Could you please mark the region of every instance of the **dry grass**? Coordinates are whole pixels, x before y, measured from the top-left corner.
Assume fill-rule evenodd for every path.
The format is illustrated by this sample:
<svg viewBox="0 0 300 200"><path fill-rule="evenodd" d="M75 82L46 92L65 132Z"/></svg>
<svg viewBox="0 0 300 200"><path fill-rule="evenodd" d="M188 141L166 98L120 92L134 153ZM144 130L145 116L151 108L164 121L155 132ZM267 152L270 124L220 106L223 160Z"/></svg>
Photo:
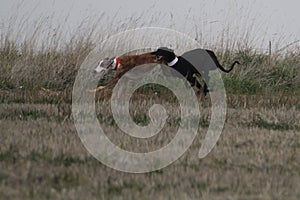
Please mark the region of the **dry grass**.
<svg viewBox="0 0 300 200"><path fill-rule="evenodd" d="M168 198L177 199L274 199L298 199L300 195L298 191L300 176L300 153L300 128L299 124L300 118L299 111L294 108L279 107L275 108L229 108L228 116L222 136L214 150L205 159L199 160L197 156L203 133L207 128L204 124L200 124L199 134L191 147L180 159L170 166L159 171L146 174L135 175L118 172L103 165L88 154L80 141L71 118L66 114L61 113L56 105L8 104L1 104L0 127L5 131L1 136L0 193L1 198L12 198L39 199L50 198L63 199L67 198L78 199L94 198L107 199L146 199L150 198L164 199ZM157 137L146 142L132 140L121 133L114 124L108 125L108 117L100 120L104 129L115 144L119 145L126 149L136 151L152 150L158 148L169 140L170 134L175 131L172 123ZM171 115L171 123L176 116L173 115L176 105L169 104ZM141 101L135 101L132 106L137 110L141 110ZM210 115L209 108L202 108L203 117ZM102 107L101 114L108 116L110 111ZM274 124L278 126L268 126Z"/></svg>
<svg viewBox="0 0 300 200"><path fill-rule="evenodd" d="M20 88L31 90L41 89L42 87L53 90L64 90L73 86L77 71L88 54L93 48L101 43L109 36L130 29L141 27L153 26L153 23L160 17L161 13L152 18L153 21L142 21L146 18L143 14L126 19L122 22L116 21L116 18L109 19L102 13L98 19L91 19L90 23L81 22L78 26L77 31L67 39L64 33L63 24L56 27L50 22L41 20L34 26L32 31L21 37L20 33L24 32L27 22L18 16L14 16L12 21L6 22L7 28L0 31L0 89L6 90ZM295 95L299 95L300 81L299 76L300 56L299 42L281 49L282 44L278 43L273 44L271 56L267 50L258 50L267 48L263 46L258 48L253 44L257 36L254 34L254 24L245 24L245 32L239 24L239 32L235 33L233 27L228 26L219 37L213 39L214 43L205 43L207 38L203 38L198 26L191 34L195 36L199 43L199 48L213 49L223 65L228 66L234 60L238 60L243 64L237 68L230 75L224 75L224 79L226 87L230 93L241 94L249 94L281 92L287 93ZM166 41L162 41L162 46L168 44L168 38L165 38ZM177 44L172 44L176 47L181 45L180 40ZM121 47L111 47L112 50ZM115 23L115 27L110 25Z"/></svg>

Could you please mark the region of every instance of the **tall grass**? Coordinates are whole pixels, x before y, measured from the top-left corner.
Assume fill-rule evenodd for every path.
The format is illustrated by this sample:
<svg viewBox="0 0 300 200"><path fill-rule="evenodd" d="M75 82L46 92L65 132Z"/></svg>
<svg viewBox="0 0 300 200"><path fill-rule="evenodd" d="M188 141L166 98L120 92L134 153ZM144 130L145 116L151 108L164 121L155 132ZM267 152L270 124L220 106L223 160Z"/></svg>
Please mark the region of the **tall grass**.
<svg viewBox="0 0 300 200"><path fill-rule="evenodd" d="M20 34L15 34L22 32L26 25L26 21L12 20L9 24L6 29L2 29L0 35L0 89L4 90L21 89L34 90L40 88L44 88L52 90L63 90L70 89L73 85L77 71L80 65L91 50L93 49L94 45L104 40L111 35L124 30L153 24L156 18L152 17L152 21L145 22L143 15L134 15L127 19L121 23L108 18L103 14L98 18L88 23L84 22L80 23L76 31L66 38L63 25L54 26L48 21L39 21L31 32L26 34L22 39L19 38ZM212 43L205 43L205 39L199 29L201 28L196 27L193 34L200 43L199 47L213 49L217 54L222 64L227 66L234 60L238 60L243 64L237 67L232 73L224 75L225 85L228 92L236 94L253 94L287 92L290 94L300 94L299 88L300 48L295 44L292 49L284 52L275 48L281 45L275 44L271 54L266 51L262 51L253 46L253 42L256 38L252 30L254 25L244 25L248 28L243 32L241 27L236 34L233 27L232 30L229 25L223 30L218 38ZM167 38L163 38L160 46L164 46ZM110 26L110 24L119 24L115 26ZM12 23L21 23L20 26ZM267 47L260 47L261 50Z"/></svg>

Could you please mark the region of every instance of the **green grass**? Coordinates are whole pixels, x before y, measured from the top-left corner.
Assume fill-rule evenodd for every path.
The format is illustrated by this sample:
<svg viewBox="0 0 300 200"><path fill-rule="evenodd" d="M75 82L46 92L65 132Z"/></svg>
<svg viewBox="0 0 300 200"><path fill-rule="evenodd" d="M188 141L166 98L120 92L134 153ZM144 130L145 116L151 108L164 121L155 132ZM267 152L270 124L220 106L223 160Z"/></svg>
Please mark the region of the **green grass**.
<svg viewBox="0 0 300 200"><path fill-rule="evenodd" d="M237 75L232 75L229 77L225 77L224 79L224 83L226 90L226 92L234 94L250 94L248 95L258 94L263 92L263 86L260 85L259 80L260 79L248 77L241 77Z"/></svg>

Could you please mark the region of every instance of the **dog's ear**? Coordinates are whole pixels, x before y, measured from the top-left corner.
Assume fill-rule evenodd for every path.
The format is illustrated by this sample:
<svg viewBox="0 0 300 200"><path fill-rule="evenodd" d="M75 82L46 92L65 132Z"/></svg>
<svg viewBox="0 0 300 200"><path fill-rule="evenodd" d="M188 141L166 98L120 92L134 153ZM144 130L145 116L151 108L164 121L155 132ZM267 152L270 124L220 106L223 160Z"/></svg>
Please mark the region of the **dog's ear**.
<svg viewBox="0 0 300 200"><path fill-rule="evenodd" d="M158 55L158 51L154 51L154 52L149 53L152 55Z"/></svg>
<svg viewBox="0 0 300 200"><path fill-rule="evenodd" d="M167 48L169 47L160 47L159 49L158 47L158 52L159 50L162 51L174 53L174 50L172 49Z"/></svg>

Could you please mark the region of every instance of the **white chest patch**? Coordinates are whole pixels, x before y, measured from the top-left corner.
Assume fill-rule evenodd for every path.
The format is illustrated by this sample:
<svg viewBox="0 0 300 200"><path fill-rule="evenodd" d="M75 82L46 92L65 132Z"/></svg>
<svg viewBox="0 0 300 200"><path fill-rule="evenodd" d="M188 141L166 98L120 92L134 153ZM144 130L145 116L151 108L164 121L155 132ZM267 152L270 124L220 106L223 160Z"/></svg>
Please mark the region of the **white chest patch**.
<svg viewBox="0 0 300 200"><path fill-rule="evenodd" d="M172 67L173 66L178 62L178 58L176 57L172 62L168 63L167 62L168 66Z"/></svg>

